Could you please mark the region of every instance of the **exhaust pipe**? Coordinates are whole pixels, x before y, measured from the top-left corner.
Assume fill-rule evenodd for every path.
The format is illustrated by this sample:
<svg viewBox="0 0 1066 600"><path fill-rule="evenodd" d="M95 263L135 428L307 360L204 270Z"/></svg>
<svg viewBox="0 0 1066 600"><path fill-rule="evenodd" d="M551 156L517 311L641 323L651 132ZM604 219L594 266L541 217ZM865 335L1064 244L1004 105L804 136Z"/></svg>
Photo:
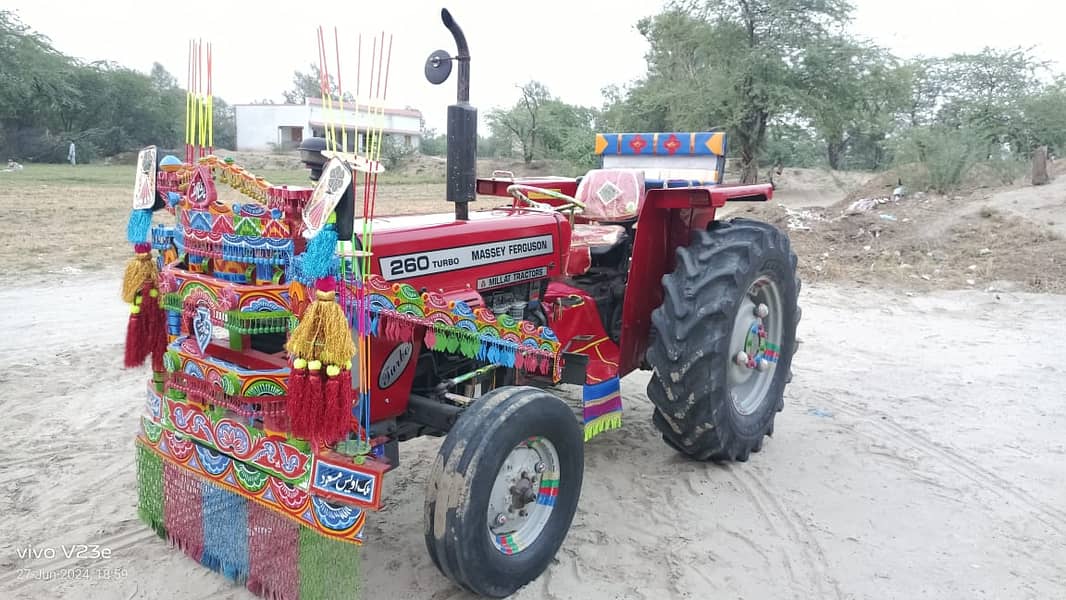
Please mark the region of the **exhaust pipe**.
<svg viewBox="0 0 1066 600"><path fill-rule="evenodd" d="M448 107L447 118L446 200L455 203L455 216L457 220L468 220L468 203L476 199L477 109L469 104L470 62L469 50L464 33L447 9L441 9L442 22L455 39L457 53L454 57L442 50L434 51L427 60L425 68L426 77L433 84L443 83L450 74L453 60L458 63L457 103Z"/></svg>

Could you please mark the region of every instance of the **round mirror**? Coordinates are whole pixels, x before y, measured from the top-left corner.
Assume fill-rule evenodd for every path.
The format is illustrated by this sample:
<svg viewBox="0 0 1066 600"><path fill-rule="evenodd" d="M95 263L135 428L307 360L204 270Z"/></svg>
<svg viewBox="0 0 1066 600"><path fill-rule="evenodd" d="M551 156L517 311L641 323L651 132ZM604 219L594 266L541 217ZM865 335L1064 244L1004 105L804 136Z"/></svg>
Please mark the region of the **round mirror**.
<svg viewBox="0 0 1066 600"><path fill-rule="evenodd" d="M435 85L440 84L447 80L452 70L452 59L448 52L444 50L435 50L427 59L425 66L425 75L428 81Z"/></svg>

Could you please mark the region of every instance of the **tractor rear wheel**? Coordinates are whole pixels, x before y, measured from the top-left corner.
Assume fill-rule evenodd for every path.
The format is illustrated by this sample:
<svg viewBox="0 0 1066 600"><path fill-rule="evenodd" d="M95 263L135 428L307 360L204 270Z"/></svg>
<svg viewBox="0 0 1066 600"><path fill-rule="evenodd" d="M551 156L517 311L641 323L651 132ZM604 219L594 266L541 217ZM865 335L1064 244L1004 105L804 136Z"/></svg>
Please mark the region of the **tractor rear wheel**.
<svg viewBox="0 0 1066 600"><path fill-rule="evenodd" d="M571 408L560 399L540 389L529 387L500 387L485 394L461 415L441 446L428 481L425 508L425 541L433 562L443 574L464 588L484 596L502 598L511 594L540 575L553 560L567 534L576 510L583 479L583 432Z"/></svg>
<svg viewBox="0 0 1066 600"><path fill-rule="evenodd" d="M797 260L786 235L768 223L738 219L714 223L708 231L695 231L690 245L678 249L675 272L663 276L664 303L652 313L653 337L646 357L653 370L647 393L656 408L653 419L668 444L684 454L700 460L743 461L761 449L764 435L772 435L775 415L783 408L783 391L789 379L799 314L797 299L800 283L796 274Z"/></svg>

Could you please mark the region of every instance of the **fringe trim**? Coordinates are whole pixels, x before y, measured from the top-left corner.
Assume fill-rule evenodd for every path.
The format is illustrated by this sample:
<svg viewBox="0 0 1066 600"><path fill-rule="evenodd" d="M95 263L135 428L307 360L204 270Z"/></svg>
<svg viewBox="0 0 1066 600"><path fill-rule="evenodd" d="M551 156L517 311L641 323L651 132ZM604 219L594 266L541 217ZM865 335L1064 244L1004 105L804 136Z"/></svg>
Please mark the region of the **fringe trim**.
<svg viewBox="0 0 1066 600"><path fill-rule="evenodd" d="M606 431L621 428L622 424L622 412L616 412L603 415L589 422L584 425L584 441L588 442L594 437Z"/></svg>

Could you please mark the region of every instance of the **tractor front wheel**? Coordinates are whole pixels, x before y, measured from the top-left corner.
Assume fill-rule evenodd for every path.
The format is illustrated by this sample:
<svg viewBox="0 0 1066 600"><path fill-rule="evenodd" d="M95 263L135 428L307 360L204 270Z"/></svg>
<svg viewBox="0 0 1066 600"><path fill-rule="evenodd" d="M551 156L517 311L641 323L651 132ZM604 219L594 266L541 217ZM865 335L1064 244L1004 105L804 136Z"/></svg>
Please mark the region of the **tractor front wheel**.
<svg viewBox="0 0 1066 600"><path fill-rule="evenodd" d="M441 572L464 588L484 596L500 598L508 596L540 575L552 561L566 536L576 510L583 479L583 433L572 410L562 400L542 390L529 387L503 387L488 392L462 414L443 442L429 477L425 507L425 539L430 556Z"/></svg>
<svg viewBox="0 0 1066 600"><path fill-rule="evenodd" d="M656 407L653 420L670 446L698 460L743 461L761 448L764 436L772 434L775 414L783 408L783 391L790 377L790 366L796 343L796 328L799 319L797 261L787 236L770 224L738 218L728 222L715 222L708 231L696 231L689 246L677 249L676 271L663 277L664 303L652 313L653 339L646 356L653 371L647 394Z"/></svg>

